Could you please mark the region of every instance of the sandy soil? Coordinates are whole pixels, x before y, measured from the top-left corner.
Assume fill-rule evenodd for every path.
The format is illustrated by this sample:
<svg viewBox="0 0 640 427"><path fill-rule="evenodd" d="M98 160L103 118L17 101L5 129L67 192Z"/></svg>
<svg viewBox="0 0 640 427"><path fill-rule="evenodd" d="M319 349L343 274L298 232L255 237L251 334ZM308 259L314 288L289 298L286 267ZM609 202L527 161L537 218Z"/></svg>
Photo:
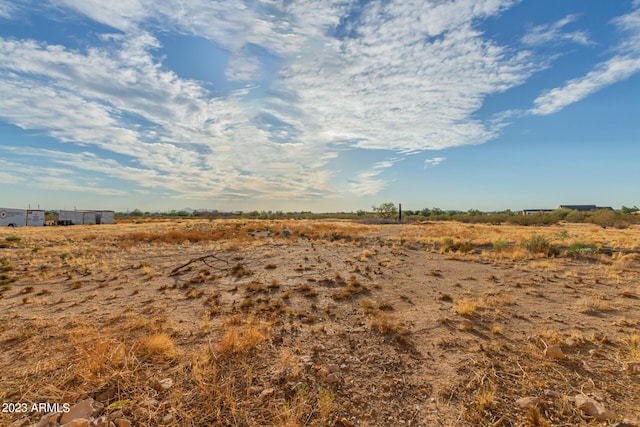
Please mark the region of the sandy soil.
<svg viewBox="0 0 640 427"><path fill-rule="evenodd" d="M623 419L640 424L640 376L629 362L640 361L640 257L633 254L593 255L579 257L527 255L476 245L470 253L445 252L439 242L446 234L434 232L439 224L366 226L329 233L331 223L314 235L314 224L306 224L304 236L297 224L280 223L264 231L254 224L236 226L235 239L164 242L131 233L193 230L194 223L135 225L3 230L0 239L16 234L22 239L0 250L5 284L0 301L0 397L2 402L73 402L88 396L105 404L104 414L117 411L136 425L228 425L463 426L608 425ZM577 394L592 397L612 413L610 420L599 421L574 405ZM166 335L176 351L150 351L149 336ZM43 413L0 413L1 426L25 416L36 423ZM168 390L154 390L153 381L167 377L176 383ZM640 230L625 230L628 247L637 243ZM545 355L545 349L558 344L563 356ZM538 398L530 410L517 400L526 397ZM292 235L285 238L278 230L290 227ZM435 237L425 241L421 226ZM197 225L204 232L214 224Z"/></svg>

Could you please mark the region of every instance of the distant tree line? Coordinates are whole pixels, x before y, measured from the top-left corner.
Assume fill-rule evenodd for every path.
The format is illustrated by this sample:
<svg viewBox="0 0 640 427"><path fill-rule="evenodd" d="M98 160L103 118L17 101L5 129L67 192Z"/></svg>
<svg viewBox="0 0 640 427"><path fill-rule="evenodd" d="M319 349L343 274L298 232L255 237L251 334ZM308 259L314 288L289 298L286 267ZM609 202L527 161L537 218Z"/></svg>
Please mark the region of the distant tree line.
<svg viewBox="0 0 640 427"><path fill-rule="evenodd" d="M485 212L475 209L471 209L467 211L453 210L444 210L436 207L417 210L403 210L403 220L414 221L456 221L466 223L506 224L523 225L549 225L564 221L574 223L591 223L606 227L625 228L633 224L640 223L640 210L637 206L629 207L624 206L619 210L612 210L604 209L587 212L567 209L557 209L549 212L524 215L520 213L509 210L493 212ZM255 210L246 212L242 211L223 212L216 210L199 211L189 212L184 210L152 213L135 209L129 212L121 212L116 214L116 218L162 218L181 217L214 219L219 218L276 219L325 219L329 218L363 220L378 218L388 221L398 218L398 209L394 203L385 203L373 206L371 211L360 210L351 212L314 213L310 211L296 211L292 212Z"/></svg>

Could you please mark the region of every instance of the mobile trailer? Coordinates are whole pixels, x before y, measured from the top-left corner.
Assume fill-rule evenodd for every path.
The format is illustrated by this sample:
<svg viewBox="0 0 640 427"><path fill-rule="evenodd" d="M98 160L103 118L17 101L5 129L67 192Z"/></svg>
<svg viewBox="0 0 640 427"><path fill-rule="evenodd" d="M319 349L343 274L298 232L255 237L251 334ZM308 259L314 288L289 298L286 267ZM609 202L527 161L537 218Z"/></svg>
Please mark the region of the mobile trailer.
<svg viewBox="0 0 640 427"><path fill-rule="evenodd" d="M18 227L23 226L44 226L45 220L45 211L43 210L20 209L6 208L0 208L0 226Z"/></svg>
<svg viewBox="0 0 640 427"><path fill-rule="evenodd" d="M115 215L114 211L105 211L83 210L76 210L72 211L62 210L59 213L58 225L63 225L109 224L115 224Z"/></svg>
<svg viewBox="0 0 640 427"><path fill-rule="evenodd" d="M100 211L96 211L96 224L114 224L115 222L115 212L113 211L107 211L104 210Z"/></svg>
<svg viewBox="0 0 640 427"><path fill-rule="evenodd" d="M59 218L58 223L62 225L80 225L87 224L96 223L96 215L94 211L77 211L79 210L72 211L61 210L59 213Z"/></svg>

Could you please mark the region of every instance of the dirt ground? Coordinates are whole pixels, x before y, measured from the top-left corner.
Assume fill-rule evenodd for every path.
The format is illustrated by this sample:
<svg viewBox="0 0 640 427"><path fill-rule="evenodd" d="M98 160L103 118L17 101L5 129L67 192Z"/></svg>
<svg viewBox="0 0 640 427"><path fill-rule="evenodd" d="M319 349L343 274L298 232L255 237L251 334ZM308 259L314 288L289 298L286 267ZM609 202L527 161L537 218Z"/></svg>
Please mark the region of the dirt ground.
<svg viewBox="0 0 640 427"><path fill-rule="evenodd" d="M103 404L97 416L128 418L133 425L228 426L608 426L621 421L640 426L640 228L613 230L572 223L550 227L481 226L439 223L376 225L323 221L172 221L91 226L0 229L0 233L0 348L0 425L37 423L45 413L31 410L16 414L7 403L71 403L90 397ZM578 407L576 395L591 398L608 412L595 416ZM542 235L554 250L531 251L521 240ZM168 387L157 386L162 379L171 379Z"/></svg>

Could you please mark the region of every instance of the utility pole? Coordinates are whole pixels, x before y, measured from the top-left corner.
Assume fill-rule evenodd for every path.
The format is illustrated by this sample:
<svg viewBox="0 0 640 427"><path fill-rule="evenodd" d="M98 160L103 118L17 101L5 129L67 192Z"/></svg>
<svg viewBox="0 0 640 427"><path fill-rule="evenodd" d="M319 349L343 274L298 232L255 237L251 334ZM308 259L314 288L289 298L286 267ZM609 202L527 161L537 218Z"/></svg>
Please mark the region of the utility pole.
<svg viewBox="0 0 640 427"><path fill-rule="evenodd" d="M398 221L401 222L402 220L402 210L401 203L399 203L399 216Z"/></svg>

